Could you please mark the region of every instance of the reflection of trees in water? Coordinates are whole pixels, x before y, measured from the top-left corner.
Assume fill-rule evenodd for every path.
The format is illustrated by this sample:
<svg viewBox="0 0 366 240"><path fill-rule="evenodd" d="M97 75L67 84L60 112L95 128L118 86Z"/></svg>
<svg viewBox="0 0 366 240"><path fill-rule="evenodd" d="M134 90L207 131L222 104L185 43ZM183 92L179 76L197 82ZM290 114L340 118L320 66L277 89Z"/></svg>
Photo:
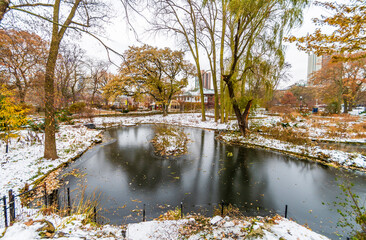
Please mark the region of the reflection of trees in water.
<svg viewBox="0 0 366 240"><path fill-rule="evenodd" d="M116 142L104 149L105 157L114 168L122 168L127 177L128 180L132 188L142 189L151 191L157 188L162 184L169 182L171 184L178 184L180 180L182 170L188 167L189 162L176 160L166 159L153 155L154 149L148 142L149 134L151 138L151 131L146 131L145 129L151 130L151 126L142 126L138 127L133 127L132 129L135 139L139 139L138 142L145 141L148 147L142 148L140 144L135 145L131 143L131 139L128 139L127 134L124 136L123 141L129 141L128 148L122 147L120 143ZM122 138L119 136L121 141Z"/></svg>
<svg viewBox="0 0 366 240"><path fill-rule="evenodd" d="M249 196L250 190L250 184L251 178L250 174L248 170L249 159L247 154L243 152L244 148L238 148L238 147L220 144L220 155L219 186L219 198L224 201L230 203L242 204L243 201L248 201L252 198Z"/></svg>
<svg viewBox="0 0 366 240"><path fill-rule="evenodd" d="M202 175L202 162L204 157L205 137L205 131L202 131L201 129L200 136L200 141L195 142L197 147L197 144L199 149L198 153L197 160L194 177L193 176L193 180L191 183L191 199L194 203L195 202L199 199L200 195L200 191L203 191L200 189L200 185L203 184L199 181L204 181L204 179L201 179Z"/></svg>

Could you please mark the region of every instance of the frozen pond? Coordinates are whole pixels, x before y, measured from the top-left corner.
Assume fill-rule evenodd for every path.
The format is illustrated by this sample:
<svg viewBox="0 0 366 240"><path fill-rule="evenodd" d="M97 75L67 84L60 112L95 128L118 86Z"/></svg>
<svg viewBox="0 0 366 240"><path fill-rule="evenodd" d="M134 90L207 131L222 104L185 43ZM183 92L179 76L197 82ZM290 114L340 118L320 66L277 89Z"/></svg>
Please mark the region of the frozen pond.
<svg viewBox="0 0 366 240"><path fill-rule="evenodd" d="M306 224L315 231L337 240L335 233L339 215L324 203L332 203L340 193L336 179L341 182L348 178L355 184L354 192L366 200L366 175L362 173L343 170L324 166L317 163L303 160L268 151L235 146L229 146L216 140L214 131L192 128L183 128L191 140L186 155L168 159L156 156L150 140L154 137L154 129L151 124L107 130L105 134L115 140L105 144L96 146L71 165L67 170L79 169L87 175L82 179L67 177L70 189L76 189L81 180L87 180L87 194L92 193L96 189L103 195L101 205L104 210L101 213L103 221L117 224L142 221L141 210L146 203L146 216L147 220L158 216L168 209L173 209L183 203L184 213L206 209L210 215L214 206L222 201L237 205L247 215L278 213L284 215L285 205L288 205L288 216L301 224ZM71 192L75 195L76 191Z"/></svg>

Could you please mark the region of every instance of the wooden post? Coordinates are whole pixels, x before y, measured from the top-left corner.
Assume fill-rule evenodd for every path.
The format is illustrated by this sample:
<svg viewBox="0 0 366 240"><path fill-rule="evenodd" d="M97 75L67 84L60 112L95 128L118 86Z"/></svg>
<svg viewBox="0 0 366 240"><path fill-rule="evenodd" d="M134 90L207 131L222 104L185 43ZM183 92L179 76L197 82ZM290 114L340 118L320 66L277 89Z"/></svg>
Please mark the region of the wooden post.
<svg viewBox="0 0 366 240"><path fill-rule="evenodd" d="M3 208L4 214L5 226L7 229L8 225L7 216L7 211L6 198L7 197L3 196L3 206L4 204Z"/></svg>
<svg viewBox="0 0 366 240"><path fill-rule="evenodd" d="M9 190L8 195L9 193L9 205L10 221L10 227L15 220L15 204L14 199L15 201L14 196L12 190Z"/></svg>

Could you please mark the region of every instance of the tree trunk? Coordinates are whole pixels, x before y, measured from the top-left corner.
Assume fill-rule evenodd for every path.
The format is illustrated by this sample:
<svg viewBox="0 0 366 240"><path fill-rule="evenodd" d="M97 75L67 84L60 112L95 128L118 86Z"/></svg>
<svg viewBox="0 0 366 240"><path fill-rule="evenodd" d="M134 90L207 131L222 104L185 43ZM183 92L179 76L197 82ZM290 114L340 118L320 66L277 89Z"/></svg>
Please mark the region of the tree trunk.
<svg viewBox="0 0 366 240"><path fill-rule="evenodd" d="M6 153L8 153L9 147L9 137L7 133L6 138Z"/></svg>
<svg viewBox="0 0 366 240"><path fill-rule="evenodd" d="M0 24L9 6L10 2L10 0L0 0Z"/></svg>
<svg viewBox="0 0 366 240"><path fill-rule="evenodd" d="M218 121L220 117L220 111L219 100L219 96L217 82L217 77L215 76L213 77L214 93L214 110L215 118L215 122L219 122ZM213 72L216 76L216 72L217 71Z"/></svg>
<svg viewBox="0 0 366 240"><path fill-rule="evenodd" d="M55 117L54 96L54 71L57 59L59 48L60 41L55 37L53 37L51 42L49 55L46 64L45 83L44 87L45 91L45 143L44 158L49 159L57 159L56 141L55 137L56 127Z"/></svg>
<svg viewBox="0 0 366 240"><path fill-rule="evenodd" d="M247 104L243 113L243 115L241 112L238 104L235 98L234 87L232 81L230 80L231 76L224 76L223 79L224 80L226 84L228 89L229 95L232 105L232 107L236 116L241 134L245 137L247 136L248 128L248 118L252 104L253 100L249 100Z"/></svg>
<svg viewBox="0 0 366 240"><path fill-rule="evenodd" d="M348 102L347 98L345 98L343 99L344 105L343 113L346 114L348 113Z"/></svg>
<svg viewBox="0 0 366 240"><path fill-rule="evenodd" d="M353 109L353 107L354 101L350 100L348 104L348 110L350 113Z"/></svg>
<svg viewBox="0 0 366 240"><path fill-rule="evenodd" d="M225 89L224 82L221 77L220 84L220 111L221 123L224 123L225 121L224 115L225 111L224 112L225 108L225 100L224 91Z"/></svg>
<svg viewBox="0 0 366 240"><path fill-rule="evenodd" d="M197 74L198 79L199 83L200 90L201 102L201 109L202 117L202 121L206 121L205 111L204 94L203 87L202 76L200 67L199 62L199 60L196 60Z"/></svg>
<svg viewBox="0 0 366 240"><path fill-rule="evenodd" d="M25 90L23 90L19 89L19 97L20 103L25 103L25 94L26 96Z"/></svg>
<svg viewBox="0 0 366 240"><path fill-rule="evenodd" d="M248 123L248 117L251 105L252 105L252 100L249 101L243 114L241 112L238 104L235 98L234 89L234 87L231 81L229 75L228 77L224 77L224 81L226 82L229 94L230 99L232 103L232 106L237 119L239 128L241 133L244 137L247 135Z"/></svg>
<svg viewBox="0 0 366 240"><path fill-rule="evenodd" d="M253 100L251 100L253 99L249 100L247 104L244 112L242 117L243 119L244 124L244 128L247 130L249 130L248 123L248 119L249 115Z"/></svg>
<svg viewBox="0 0 366 240"><path fill-rule="evenodd" d="M46 65L44 89L45 89L45 145L44 158L49 159L57 159L56 141L55 137L56 127L55 116L54 97L54 83L55 67L59 50L60 43L64 35L72 20L79 5L81 0L75 0L69 14L67 18L60 29L59 20L59 15L61 0L55 0L53 7L53 18L52 35L49 53Z"/></svg>
<svg viewBox="0 0 366 240"><path fill-rule="evenodd" d="M164 103L162 104L163 116L167 116L168 114L168 105L167 105Z"/></svg>

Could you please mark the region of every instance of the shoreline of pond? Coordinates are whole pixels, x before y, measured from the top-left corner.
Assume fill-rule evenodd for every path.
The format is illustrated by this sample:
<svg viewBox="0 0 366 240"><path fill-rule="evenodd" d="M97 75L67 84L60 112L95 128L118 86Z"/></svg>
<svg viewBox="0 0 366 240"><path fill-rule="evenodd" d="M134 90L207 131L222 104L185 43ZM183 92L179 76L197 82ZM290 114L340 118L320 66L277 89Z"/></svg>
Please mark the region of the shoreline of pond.
<svg viewBox="0 0 366 240"><path fill-rule="evenodd" d="M174 126L185 127L199 128L200 129L218 132L218 136L216 138L226 144L242 146L250 148L260 149L270 151L274 151L289 156L296 157L301 159L319 163L325 166L329 166L335 168L341 168L347 170L358 171L366 173L366 168L355 166L349 165L351 166L346 166L334 161L325 158L319 157L315 157L308 154L298 153L294 151L287 150L283 150L273 147L269 147L263 144L245 142L235 139L233 141L229 141L224 138L223 135L229 136L232 135L232 130L223 130L204 128L197 126L192 126L180 125L165 123L138 123L129 125L117 124L116 123L104 128L97 128L105 131L109 129L121 127L129 127L147 124L158 124ZM341 142L344 144L349 144L356 145L354 144L364 145L364 143L346 142ZM327 143L327 142L334 143L339 143L335 141L328 141L318 140L316 141ZM338 150L346 154L346 151ZM294 145L288 142L285 142L287 144ZM269 140L273 140L274 139L266 138ZM320 149L327 150L322 148Z"/></svg>
<svg viewBox="0 0 366 240"><path fill-rule="evenodd" d="M332 167L338 169L340 168L351 171L357 171L361 172L366 173L366 168L359 167L355 166L345 166L338 163L334 161L329 161L325 159L318 157L311 156L307 154L298 153L293 151L288 151L255 143L250 143L241 141L236 139L229 141L223 137L226 136L232 135L233 130L224 130L205 128L198 126L188 126L180 124L160 123L138 123L133 124L129 124L111 123L102 127L97 127L94 129L101 131L98 135L99 141L95 141L91 146L82 152L79 153L74 157L65 162L50 170L45 174L41 177L33 181L30 185L36 187L42 184L42 181L48 177L52 173L60 169L64 169L68 167L72 162L74 162L82 156L88 151L98 145L105 143L105 138L104 134L107 130L115 128L126 127L131 127L141 125L146 125L150 124L155 125L157 124L184 127L189 127L201 129L210 131L214 131L218 133L217 139L229 145L243 146L249 148L260 149L268 151L272 151L280 153L289 156L295 157L301 159L319 163L325 166ZM345 144L348 144L348 142L341 142ZM351 144L359 144L357 143L351 142ZM345 150L341 152L346 153ZM285 143L292 144L287 142Z"/></svg>
<svg viewBox="0 0 366 240"><path fill-rule="evenodd" d="M97 130L102 130L99 134L100 141L95 142L87 149L83 152L78 154L78 155L66 162L60 165L45 175L35 181L40 181L38 184L43 180L51 173L61 168L66 169L69 165L71 163L76 161L88 151L92 149L101 144L106 144L112 140L105 137L105 132L110 129L126 127L126 128L135 126L144 125L152 125L155 123L139 123L135 124L127 125L116 124L112 124L102 129ZM317 158L309 156L305 156L287 151L282 151L277 149L264 146L256 144L241 143L225 141L226 140L221 138L215 134L215 138L229 145L237 145L244 146L250 148L261 149L269 151L279 152L285 155L292 156L302 159L306 159L312 161L316 161L324 165L339 168L339 166L333 165L326 162L320 162ZM163 124L176 126L183 127L195 128L200 129L213 131L218 133L219 131L214 129L210 129L199 127L187 126L174 124L170 124L162 123ZM230 132L221 130L221 133L226 134L230 134Z"/></svg>

